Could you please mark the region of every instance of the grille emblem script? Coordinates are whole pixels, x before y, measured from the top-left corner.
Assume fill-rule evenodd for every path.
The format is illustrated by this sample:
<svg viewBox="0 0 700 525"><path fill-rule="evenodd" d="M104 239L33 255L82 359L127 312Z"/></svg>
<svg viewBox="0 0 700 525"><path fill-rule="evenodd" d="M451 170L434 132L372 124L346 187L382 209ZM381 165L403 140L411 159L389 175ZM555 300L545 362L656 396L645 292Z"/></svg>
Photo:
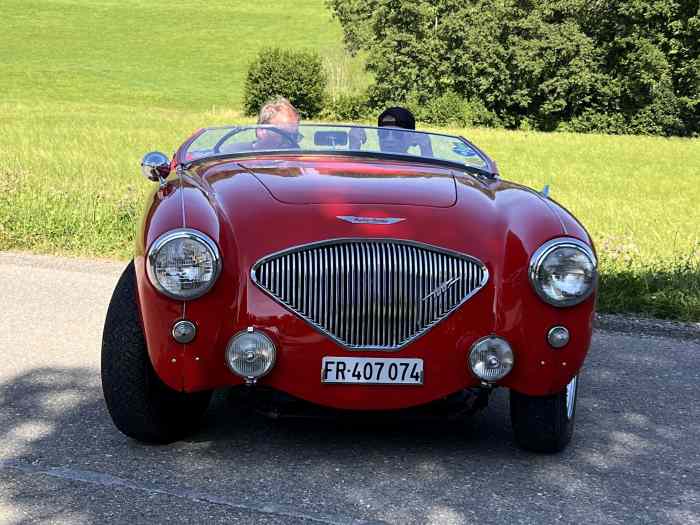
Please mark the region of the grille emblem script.
<svg viewBox="0 0 700 525"><path fill-rule="evenodd" d="M370 217L348 216L337 216L338 219L355 224L378 224L383 225L394 224L406 220L405 218L393 218L389 217L385 218L377 217Z"/></svg>
<svg viewBox="0 0 700 525"><path fill-rule="evenodd" d="M421 299L425 301L429 299L434 296L438 297L448 291L453 285L459 281L463 277L460 275L456 277L443 283L430 293Z"/></svg>

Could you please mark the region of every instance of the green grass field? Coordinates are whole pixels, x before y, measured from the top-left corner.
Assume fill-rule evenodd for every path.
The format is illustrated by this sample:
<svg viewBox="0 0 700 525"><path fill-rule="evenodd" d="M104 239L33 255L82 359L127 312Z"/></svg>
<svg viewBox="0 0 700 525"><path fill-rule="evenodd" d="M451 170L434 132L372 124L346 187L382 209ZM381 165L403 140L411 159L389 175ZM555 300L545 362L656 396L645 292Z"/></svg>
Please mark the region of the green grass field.
<svg viewBox="0 0 700 525"><path fill-rule="evenodd" d="M0 248L63 254L128 258L132 246L136 221L150 186L139 174L138 163L143 152L153 149L172 152L185 137L198 127L237 122L246 67L261 45L316 49L327 59L335 90L353 91L368 82L357 60L347 58L342 51L341 30L324 9L322 0L260 3L225 1L167 3L163 1L2 0L0 13L5 21L0 86ZM700 140L475 130L456 130L474 140L498 161L503 177L537 188L549 183L552 196L581 219L595 238L601 259L602 279L601 310L637 312L654 316L700 321Z"/></svg>
<svg viewBox="0 0 700 525"><path fill-rule="evenodd" d="M195 111L240 107L246 70L260 48L268 46L315 50L328 61L337 64L343 57L340 26L323 6L323 0L284 0L251 2L242 0L177 1L155 0L1 0L0 11L3 22L0 89L3 101L27 103L66 102L112 105L135 111L150 111L152 107ZM330 67L333 81L339 73L345 82L363 81L361 66L349 60L350 74L343 74Z"/></svg>

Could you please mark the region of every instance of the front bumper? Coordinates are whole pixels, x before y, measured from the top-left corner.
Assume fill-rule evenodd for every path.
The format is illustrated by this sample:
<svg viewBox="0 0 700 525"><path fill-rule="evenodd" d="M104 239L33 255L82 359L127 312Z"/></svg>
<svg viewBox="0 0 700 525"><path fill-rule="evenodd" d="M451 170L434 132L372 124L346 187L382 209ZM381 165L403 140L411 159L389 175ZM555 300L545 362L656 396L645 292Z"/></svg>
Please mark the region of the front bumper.
<svg viewBox="0 0 700 525"><path fill-rule="evenodd" d="M398 351L368 351L348 350L315 329L251 283L242 287L232 306L231 297L214 293L176 308L171 301L160 296L143 277L139 282L140 307L150 356L157 374L172 388L189 392L242 384L243 380L226 368L225 347L233 335L251 326L269 336L277 347L277 361L271 372L259 380L259 384L316 404L334 408L360 410L389 410L421 405L482 384L469 370L468 358L471 345L482 337L493 334L507 339L515 355L515 365L511 373L496 384L530 395L546 395L561 391L581 367L589 347L592 330L594 297L572 308L558 309L542 303L527 285L502 291L497 302L493 285L487 286L428 332ZM323 384L320 379L322 361L325 356L348 357L399 357L424 359L424 385L367 385ZM185 316L197 325L197 338L190 344L177 344L170 335L173 323ZM547 342L546 335L551 328L558 325L567 326L572 338L564 348L554 349ZM143 271L143 259L136 258L137 271Z"/></svg>

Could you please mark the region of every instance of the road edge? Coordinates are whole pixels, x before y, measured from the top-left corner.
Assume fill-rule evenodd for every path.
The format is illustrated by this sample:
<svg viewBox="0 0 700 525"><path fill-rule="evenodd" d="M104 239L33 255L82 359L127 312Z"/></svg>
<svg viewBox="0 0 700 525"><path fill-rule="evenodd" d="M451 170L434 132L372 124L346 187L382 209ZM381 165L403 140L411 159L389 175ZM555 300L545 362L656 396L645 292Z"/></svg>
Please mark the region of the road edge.
<svg viewBox="0 0 700 525"><path fill-rule="evenodd" d="M700 323L688 323L636 316L632 314L613 314L597 313L594 326L598 330L621 333L636 334L643 336L658 336L679 339L700 341ZM111 259L78 258L38 254L16 251L0 251L0 264L40 268L82 273L93 273L104 274L121 272L129 262Z"/></svg>
<svg viewBox="0 0 700 525"><path fill-rule="evenodd" d="M640 336L656 336L676 339L700 341L700 323L688 323L644 317L638 317L631 314L611 314L597 313L594 326L598 330L629 334L636 334Z"/></svg>

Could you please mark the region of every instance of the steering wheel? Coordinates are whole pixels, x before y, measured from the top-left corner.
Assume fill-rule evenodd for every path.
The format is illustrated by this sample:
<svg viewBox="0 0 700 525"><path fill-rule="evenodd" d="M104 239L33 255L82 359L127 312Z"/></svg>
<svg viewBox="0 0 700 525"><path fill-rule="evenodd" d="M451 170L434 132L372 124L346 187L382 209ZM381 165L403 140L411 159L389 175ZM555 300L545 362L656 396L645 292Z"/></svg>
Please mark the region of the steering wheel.
<svg viewBox="0 0 700 525"><path fill-rule="evenodd" d="M263 128L258 128L254 126L237 127L228 132L221 137L212 148L213 153L217 154L221 153L221 147L232 137L244 131L255 129L262 129L273 132L284 138L289 145L289 148L295 149L299 147L297 138L289 132L274 126L266 126ZM255 149L256 142L251 142L251 149Z"/></svg>

